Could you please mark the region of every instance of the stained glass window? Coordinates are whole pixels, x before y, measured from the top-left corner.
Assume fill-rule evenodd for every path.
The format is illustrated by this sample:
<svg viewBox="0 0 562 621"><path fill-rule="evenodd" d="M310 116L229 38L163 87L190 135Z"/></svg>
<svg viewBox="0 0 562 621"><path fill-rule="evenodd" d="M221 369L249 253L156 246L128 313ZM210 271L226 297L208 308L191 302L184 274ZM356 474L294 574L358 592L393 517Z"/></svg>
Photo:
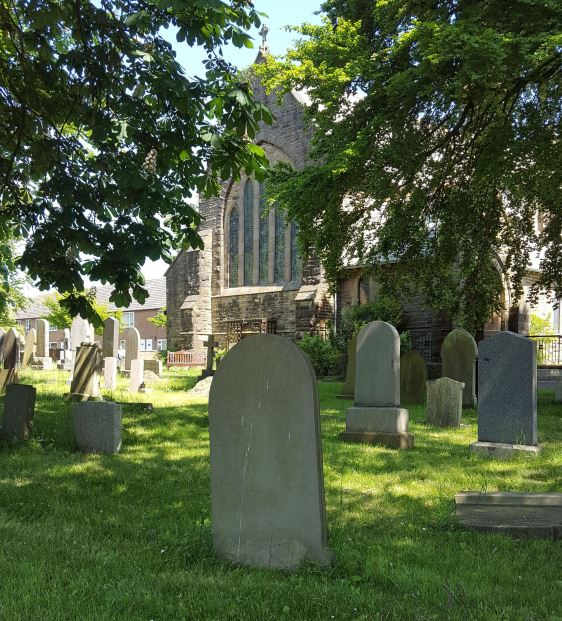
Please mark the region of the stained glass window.
<svg viewBox="0 0 562 621"><path fill-rule="evenodd" d="M269 281L268 269L269 265L268 261L269 255L269 218L268 214L264 212L266 208L265 199L265 188L263 184L259 184L259 213L260 217L259 226L259 284L267 284Z"/></svg>
<svg viewBox="0 0 562 621"><path fill-rule="evenodd" d="M276 209L275 218L275 241L274 264L274 283L282 283L285 279L284 273L285 261L285 224L281 210Z"/></svg>
<svg viewBox="0 0 562 621"><path fill-rule="evenodd" d="M244 286L253 285L253 242L254 220L254 185L252 181L248 181L245 186L244 193Z"/></svg>
<svg viewBox="0 0 562 621"><path fill-rule="evenodd" d="M301 261L299 252L298 239L298 228L296 223L292 221L291 226L291 281L299 281L301 277Z"/></svg>
<svg viewBox="0 0 562 621"><path fill-rule="evenodd" d="M239 229L239 216L238 211L235 207L230 213L229 228L229 286L234 287L238 286L238 251Z"/></svg>

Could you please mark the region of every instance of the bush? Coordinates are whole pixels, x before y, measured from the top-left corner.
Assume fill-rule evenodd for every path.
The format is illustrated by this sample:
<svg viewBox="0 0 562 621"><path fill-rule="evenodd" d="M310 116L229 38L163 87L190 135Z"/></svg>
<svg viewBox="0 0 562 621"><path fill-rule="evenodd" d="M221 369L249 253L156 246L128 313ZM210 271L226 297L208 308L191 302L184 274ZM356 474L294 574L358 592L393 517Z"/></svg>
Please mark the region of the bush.
<svg viewBox="0 0 562 621"><path fill-rule="evenodd" d="M342 376L345 365L345 359L337 348L333 344L330 340L326 340L317 335L306 335L297 343L309 359L318 378L329 376Z"/></svg>

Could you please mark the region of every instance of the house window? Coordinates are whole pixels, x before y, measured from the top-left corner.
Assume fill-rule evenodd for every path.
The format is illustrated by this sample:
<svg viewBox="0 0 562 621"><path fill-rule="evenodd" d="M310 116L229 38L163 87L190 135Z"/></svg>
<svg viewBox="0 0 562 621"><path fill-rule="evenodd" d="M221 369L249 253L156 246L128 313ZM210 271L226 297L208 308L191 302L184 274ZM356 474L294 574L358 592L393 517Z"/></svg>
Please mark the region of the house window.
<svg viewBox="0 0 562 621"><path fill-rule="evenodd" d="M245 186L244 193L244 286L253 285L253 242L254 220L254 185L252 181L248 181Z"/></svg>
<svg viewBox="0 0 562 621"><path fill-rule="evenodd" d="M285 279L285 224L281 210L276 208L275 219L275 237L274 260L274 283L282 283Z"/></svg>
<svg viewBox="0 0 562 621"><path fill-rule="evenodd" d="M259 280L259 284L267 284L269 281L269 218L267 213L264 213L266 209L265 198L265 188L263 184L259 184L260 191L259 202Z"/></svg>
<svg viewBox="0 0 562 621"><path fill-rule="evenodd" d="M58 343L56 342L49 342L49 349L58 349Z"/></svg>
<svg viewBox="0 0 562 621"><path fill-rule="evenodd" d="M59 328L57 326L50 324L49 325L49 330L50 332L57 331Z"/></svg>
<svg viewBox="0 0 562 621"><path fill-rule="evenodd" d="M229 283L232 288L238 286L238 263L239 241L239 218L238 211L235 207L230 214L229 243Z"/></svg>
<svg viewBox="0 0 562 621"><path fill-rule="evenodd" d="M151 337L150 339L146 339L145 344L145 351L153 351L152 341Z"/></svg>
<svg viewBox="0 0 562 621"><path fill-rule="evenodd" d="M158 339L157 342L157 351L166 351L167 349L167 339Z"/></svg>
<svg viewBox="0 0 562 621"><path fill-rule="evenodd" d="M298 228L295 222L291 222L291 281L296 281L300 280L301 276L301 262L299 253L298 240Z"/></svg>
<svg viewBox="0 0 562 621"><path fill-rule="evenodd" d="M122 317L122 325L125 327L134 327L134 311L124 311Z"/></svg>
<svg viewBox="0 0 562 621"><path fill-rule="evenodd" d="M26 319L25 322L25 331L26 333L30 331L31 329L31 321L30 319Z"/></svg>

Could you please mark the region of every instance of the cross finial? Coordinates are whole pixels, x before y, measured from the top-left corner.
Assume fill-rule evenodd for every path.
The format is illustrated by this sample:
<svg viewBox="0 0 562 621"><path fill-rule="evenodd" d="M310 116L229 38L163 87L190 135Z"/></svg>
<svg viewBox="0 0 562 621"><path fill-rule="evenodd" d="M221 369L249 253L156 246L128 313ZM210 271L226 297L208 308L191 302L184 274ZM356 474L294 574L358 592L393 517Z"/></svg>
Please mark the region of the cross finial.
<svg viewBox="0 0 562 621"><path fill-rule="evenodd" d="M266 46L267 37L269 30L266 24L264 22L261 29L258 34L262 37L262 46Z"/></svg>

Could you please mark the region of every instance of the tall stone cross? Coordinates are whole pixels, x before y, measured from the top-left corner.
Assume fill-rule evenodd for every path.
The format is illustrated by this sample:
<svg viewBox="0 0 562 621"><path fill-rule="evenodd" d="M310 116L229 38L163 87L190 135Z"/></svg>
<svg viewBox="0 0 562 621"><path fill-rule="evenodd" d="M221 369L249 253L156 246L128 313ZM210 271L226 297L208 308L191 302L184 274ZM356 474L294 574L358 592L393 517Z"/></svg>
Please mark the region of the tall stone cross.
<svg viewBox="0 0 562 621"><path fill-rule="evenodd" d="M269 45L267 42L267 37L269 30L266 24L263 24L261 29L258 34L262 37L262 42L259 48L261 53L266 55L269 51Z"/></svg>
<svg viewBox="0 0 562 621"><path fill-rule="evenodd" d="M206 369L203 374L205 378L213 374L213 366L215 354L215 347L219 344L215 340L213 334L209 334L207 340L202 343L207 347L207 356Z"/></svg>

